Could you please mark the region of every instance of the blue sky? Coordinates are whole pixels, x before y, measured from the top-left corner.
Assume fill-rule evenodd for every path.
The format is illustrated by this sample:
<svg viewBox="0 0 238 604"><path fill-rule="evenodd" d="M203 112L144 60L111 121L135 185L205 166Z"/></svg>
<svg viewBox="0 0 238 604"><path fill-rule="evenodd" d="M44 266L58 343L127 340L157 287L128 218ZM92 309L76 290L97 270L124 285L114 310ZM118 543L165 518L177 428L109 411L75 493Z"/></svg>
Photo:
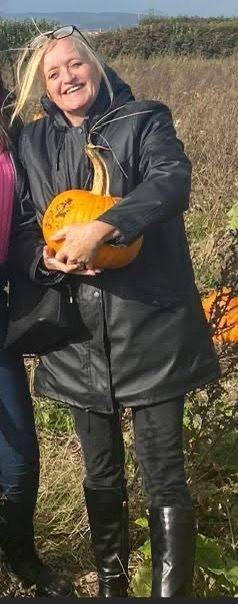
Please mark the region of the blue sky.
<svg viewBox="0 0 238 604"><path fill-rule="evenodd" d="M139 12L148 12L149 9L155 9L164 14L172 15L179 14L195 15L207 16L211 15L217 16L222 15L227 16L238 15L238 0L117 0L113 2L113 0L43 0L38 0L38 2L32 2L32 0L0 0L0 11L9 12L26 12L35 10L38 12L56 12L60 11L65 12L81 12L121 12L121 11L138 13Z"/></svg>

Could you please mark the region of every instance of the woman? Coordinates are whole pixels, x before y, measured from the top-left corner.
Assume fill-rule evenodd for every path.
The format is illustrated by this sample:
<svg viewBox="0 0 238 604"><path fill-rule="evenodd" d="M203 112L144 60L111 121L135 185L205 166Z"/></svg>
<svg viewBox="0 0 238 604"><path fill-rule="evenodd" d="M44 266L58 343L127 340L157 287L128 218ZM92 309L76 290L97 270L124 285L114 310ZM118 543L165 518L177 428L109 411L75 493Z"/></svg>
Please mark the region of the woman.
<svg viewBox="0 0 238 604"><path fill-rule="evenodd" d="M184 472L182 433L184 398L186 393L219 377L219 367L195 284L183 222L183 212L188 208L191 166L175 133L169 108L157 101L135 101L130 89L110 68L104 67L76 27L66 26L37 37L32 44L15 111L17 116L31 96L37 82L41 81L43 89L42 103L46 116L24 127L20 144L20 156L29 182L28 193L22 201L22 212L15 244L15 266L43 284L66 282L70 284L80 311L81 320L90 333L84 342L72 342L63 348L42 356L36 375L36 388L40 393L70 404L85 458L86 474L84 489L99 580L99 597L126 596L128 583L128 514L126 484L124 470L124 448L120 422L120 407L132 407L137 457L141 469L148 506L152 553L152 597L167 597L189 595L192 581L195 543L195 524L192 503ZM110 173L110 194L122 200L90 223L66 227L54 235L55 240L63 239L63 245L57 253L43 243L40 225L44 212L50 201L58 192L73 188L91 189L92 167L85 151L88 142L97 145ZM143 245L136 259L124 268L96 272L93 259L103 243L113 240L114 245L128 245L143 234Z"/></svg>
<svg viewBox="0 0 238 604"><path fill-rule="evenodd" d="M33 517L36 502L39 478L39 453L32 408L32 403L29 391L22 357L16 355L12 352L2 349L7 326L7 295L5 289L8 277L7 257L12 219L14 212L14 199L21 188L23 181L19 172L18 191L16 191L14 158L15 154L13 146L17 141L20 124L19 120L15 120L12 128L8 130L10 116L8 111L3 106L9 103L9 97L0 77L0 103L2 110L0 117L0 212L1 216L0 227L0 384L0 410L1 414L0 431L0 538L1 558L6 564L9 570L28 586L36 584L36 595L66 595L66 585L58 579L54 573L41 562L35 550L34 543Z"/></svg>

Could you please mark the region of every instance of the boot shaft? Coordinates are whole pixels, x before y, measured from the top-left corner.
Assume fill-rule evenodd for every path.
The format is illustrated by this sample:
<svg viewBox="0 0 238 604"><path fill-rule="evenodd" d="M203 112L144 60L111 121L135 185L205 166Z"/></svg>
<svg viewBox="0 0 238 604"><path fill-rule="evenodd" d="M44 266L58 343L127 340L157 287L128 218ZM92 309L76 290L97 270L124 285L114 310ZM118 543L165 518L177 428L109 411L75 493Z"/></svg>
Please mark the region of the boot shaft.
<svg viewBox="0 0 238 604"><path fill-rule="evenodd" d="M99 595L103 597L122 596L126 596L128 581L128 558L129 554L128 535L128 503L125 489L121 488L101 489L103 490L92 489L84 485L85 497L89 520L91 537L99 579Z"/></svg>
<svg viewBox="0 0 238 604"><path fill-rule="evenodd" d="M152 566L152 597L162 597L189 596L192 592L192 585L194 565L196 534L196 526L193 509L176 506L162 508L152 507L149 512L149 522L151 538Z"/></svg>

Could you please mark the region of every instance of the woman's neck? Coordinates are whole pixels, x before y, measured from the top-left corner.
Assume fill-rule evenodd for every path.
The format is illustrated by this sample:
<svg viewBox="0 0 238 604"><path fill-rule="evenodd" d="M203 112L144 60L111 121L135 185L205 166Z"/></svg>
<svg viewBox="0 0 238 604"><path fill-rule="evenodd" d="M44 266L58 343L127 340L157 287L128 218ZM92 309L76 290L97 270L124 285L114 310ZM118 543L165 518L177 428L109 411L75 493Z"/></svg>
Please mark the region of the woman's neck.
<svg viewBox="0 0 238 604"><path fill-rule="evenodd" d="M79 115L73 114L73 115L66 112L64 112L65 116L70 123L71 123L73 127L77 127L81 126L84 122L84 121L88 119L88 116L86 115Z"/></svg>

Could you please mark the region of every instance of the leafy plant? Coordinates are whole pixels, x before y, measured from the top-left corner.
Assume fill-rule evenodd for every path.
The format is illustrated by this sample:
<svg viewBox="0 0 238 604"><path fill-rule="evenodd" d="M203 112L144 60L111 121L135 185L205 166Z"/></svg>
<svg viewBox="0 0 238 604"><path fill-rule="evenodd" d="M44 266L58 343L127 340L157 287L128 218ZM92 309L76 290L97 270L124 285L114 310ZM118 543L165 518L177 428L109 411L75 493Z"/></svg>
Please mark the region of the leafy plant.
<svg viewBox="0 0 238 604"><path fill-rule="evenodd" d="M39 432L50 433L51 435L56 434L60 435L61 434L70 436L73 432L74 428L72 416L67 408L60 404L55 401L51 401L46 398L39 400L38 398L35 402L35 411L36 425Z"/></svg>
<svg viewBox="0 0 238 604"><path fill-rule="evenodd" d="M215 583L213 580L213 592L214 590L214 582L217 590L221 593L228 592L229 594L238 595L238 560L225 554L220 546L215 539L207 537L202 534L197 534L195 568L195 572L202 572L207 581L211 578L215 579ZM133 593L136 597L149 597L151 592L151 553L150 540L148 539L138 548L138 552L143 558L132 580L131 586ZM147 522L146 518L140 518L135 521L138 526L147 527Z"/></svg>
<svg viewBox="0 0 238 604"><path fill-rule="evenodd" d="M198 534L197 538L196 559L196 565L204 572L216 576L216 589L220 589L221 591L228 591L228 593L238 596L238 560L227 555L223 552L222 548L216 541L201 534Z"/></svg>
<svg viewBox="0 0 238 604"><path fill-rule="evenodd" d="M228 219L227 224L228 228L233 230L234 229L238 229L238 201L236 201L228 212L227 215Z"/></svg>

